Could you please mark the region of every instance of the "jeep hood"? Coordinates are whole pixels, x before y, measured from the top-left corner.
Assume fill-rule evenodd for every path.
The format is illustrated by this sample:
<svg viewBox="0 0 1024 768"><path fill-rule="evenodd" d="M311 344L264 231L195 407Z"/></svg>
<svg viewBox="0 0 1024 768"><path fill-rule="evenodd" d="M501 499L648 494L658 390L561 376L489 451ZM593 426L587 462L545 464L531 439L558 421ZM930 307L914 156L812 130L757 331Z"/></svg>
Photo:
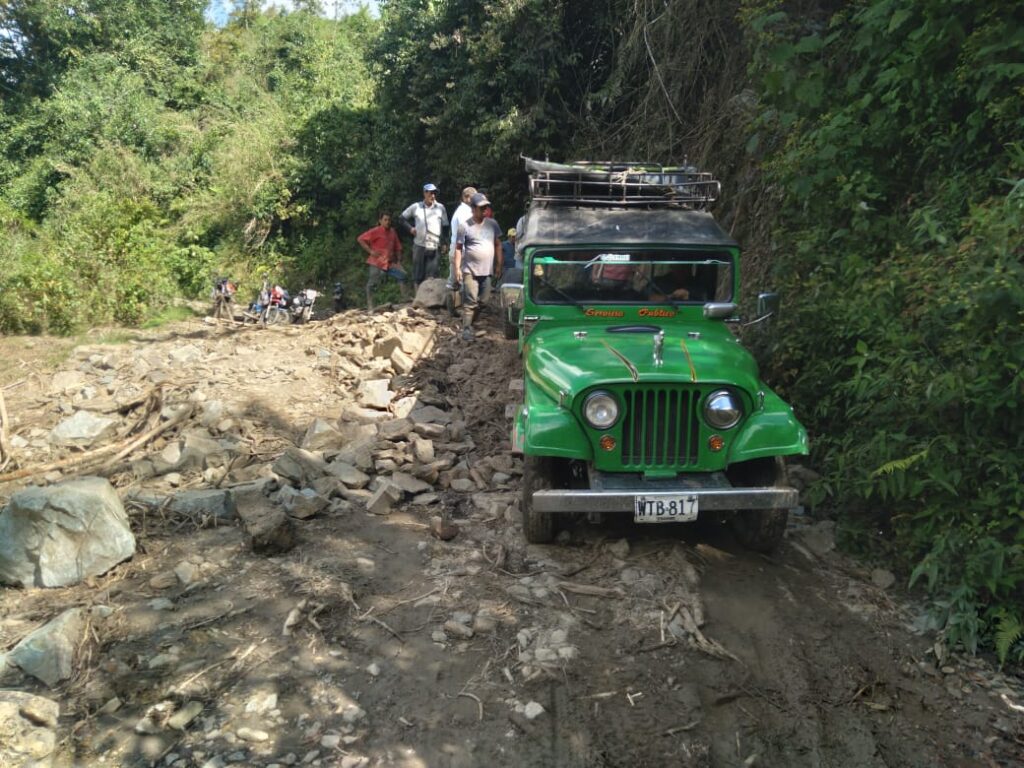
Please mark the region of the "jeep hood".
<svg viewBox="0 0 1024 768"><path fill-rule="evenodd" d="M693 326L659 325L665 332L661 366L655 364L653 333L611 333L606 326L588 326L584 338L577 338L572 327L563 325L533 330L524 346L525 374L557 401L564 392L573 400L581 391L598 384L621 383L731 384L744 389L752 395L762 387L754 359L724 326L703 327L697 339L688 335Z"/></svg>

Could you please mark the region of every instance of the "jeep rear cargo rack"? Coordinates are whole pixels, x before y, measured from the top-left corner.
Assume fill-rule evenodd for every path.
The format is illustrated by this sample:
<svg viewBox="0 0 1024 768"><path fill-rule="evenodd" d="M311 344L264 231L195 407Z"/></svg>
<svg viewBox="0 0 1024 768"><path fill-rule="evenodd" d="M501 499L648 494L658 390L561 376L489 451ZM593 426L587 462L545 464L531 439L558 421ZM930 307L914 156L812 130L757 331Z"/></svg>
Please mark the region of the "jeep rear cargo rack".
<svg viewBox="0 0 1024 768"><path fill-rule="evenodd" d="M709 173L699 171L693 166L666 166L644 163L584 161L563 164L540 161L524 157L526 169L529 175L530 198L534 203L559 204L582 207L603 206L613 207L684 208L706 210L720 196L720 182Z"/></svg>

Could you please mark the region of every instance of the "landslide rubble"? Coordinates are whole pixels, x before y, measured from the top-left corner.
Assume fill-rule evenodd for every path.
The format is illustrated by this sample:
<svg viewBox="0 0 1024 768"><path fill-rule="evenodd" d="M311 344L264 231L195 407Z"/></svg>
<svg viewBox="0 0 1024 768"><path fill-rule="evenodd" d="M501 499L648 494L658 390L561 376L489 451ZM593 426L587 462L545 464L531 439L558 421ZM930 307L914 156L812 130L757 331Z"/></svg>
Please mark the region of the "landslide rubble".
<svg viewBox="0 0 1024 768"><path fill-rule="evenodd" d="M522 395L517 351L487 314L479 338L464 343L446 314L408 306L370 314L352 311L301 327L258 330L196 321L120 344L79 346L58 371L38 370L5 389L15 462L0 471L7 516L25 508L24 495L81 492L63 508L87 506L87 491L116 498L133 541L131 549L57 581L31 581L21 569L0 590L0 688L0 757L0 765L249 766L368 766L875 765L1011 764L1021 741L1020 681L977 660L950 658L930 636L912 628L914 609L890 597L891 582L842 561L822 524L798 526L777 559L744 554L719 531L570 526L553 547L525 546L519 525L522 458L509 451L507 414ZM70 525L41 515L23 544ZM75 536L109 538L102 528L83 524ZM5 554L20 534L0 544L0 576ZM69 425L91 425L72 440L69 436Z"/></svg>

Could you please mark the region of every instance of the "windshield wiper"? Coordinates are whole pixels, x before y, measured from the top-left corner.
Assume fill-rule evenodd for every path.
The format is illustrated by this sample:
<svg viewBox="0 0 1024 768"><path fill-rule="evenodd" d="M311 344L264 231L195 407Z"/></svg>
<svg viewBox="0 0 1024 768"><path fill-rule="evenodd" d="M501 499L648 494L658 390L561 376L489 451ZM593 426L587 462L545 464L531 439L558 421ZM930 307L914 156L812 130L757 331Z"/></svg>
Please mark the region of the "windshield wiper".
<svg viewBox="0 0 1024 768"><path fill-rule="evenodd" d="M550 282L542 275L536 275L537 279L545 286L554 291L569 302L578 308L586 315L586 309L584 305L576 299Z"/></svg>

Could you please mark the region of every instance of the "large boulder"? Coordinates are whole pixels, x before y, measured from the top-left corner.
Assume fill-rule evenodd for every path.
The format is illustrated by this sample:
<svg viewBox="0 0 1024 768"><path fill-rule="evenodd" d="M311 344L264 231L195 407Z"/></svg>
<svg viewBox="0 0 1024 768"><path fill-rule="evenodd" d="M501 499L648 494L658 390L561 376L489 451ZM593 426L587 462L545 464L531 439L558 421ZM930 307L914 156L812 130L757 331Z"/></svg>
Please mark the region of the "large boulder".
<svg viewBox="0 0 1024 768"><path fill-rule="evenodd" d="M14 494L0 516L0 582L28 587L58 587L76 584L88 577L99 575L135 554L135 542L124 507L112 485L104 478L86 477L46 487L31 487Z"/></svg>
<svg viewBox="0 0 1024 768"><path fill-rule="evenodd" d="M431 278L423 281L418 287L414 301L414 305L429 308L437 308L445 306L445 300L447 291L446 280L439 278Z"/></svg>
<svg viewBox="0 0 1024 768"><path fill-rule="evenodd" d="M43 697L17 691L0 691L0 766L9 766L13 768L46 768L52 765L57 742L56 729L60 708L58 703Z"/></svg>

